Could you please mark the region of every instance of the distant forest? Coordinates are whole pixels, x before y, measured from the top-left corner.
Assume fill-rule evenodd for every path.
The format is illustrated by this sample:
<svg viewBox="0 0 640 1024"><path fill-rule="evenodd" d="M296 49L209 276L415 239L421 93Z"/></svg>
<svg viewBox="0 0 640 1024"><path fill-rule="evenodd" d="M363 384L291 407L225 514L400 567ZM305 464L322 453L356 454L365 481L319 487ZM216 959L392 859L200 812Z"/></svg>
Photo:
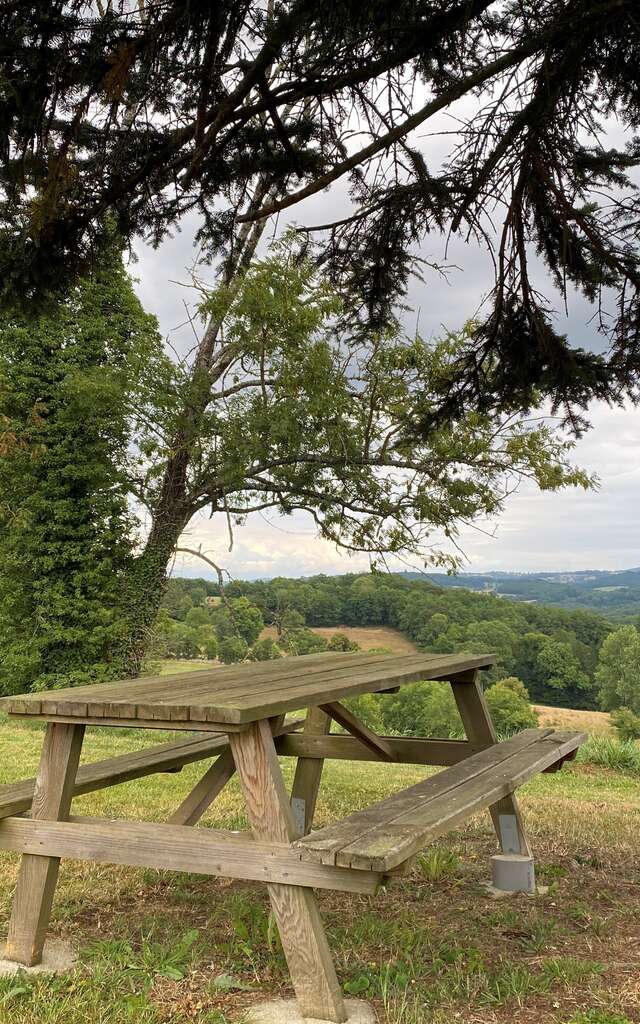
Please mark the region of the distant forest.
<svg viewBox="0 0 640 1024"><path fill-rule="evenodd" d="M225 601L246 618L250 608L255 612L251 630L255 638L260 624L274 624L280 633L291 628L292 619L301 635L314 627L387 626L401 630L420 650L436 652L496 652L499 661L486 680L490 683L514 675L526 685L532 701L559 706L590 709L599 707L594 675L601 643L616 627L600 613L583 609L572 610L506 599L489 592L480 593L459 587L447 587L403 574L329 575L300 579L277 578L267 581L231 581L225 588ZM219 586L210 580L175 578L168 583L162 613L165 623L203 629L203 607L215 621L227 613L219 605ZM516 580L509 577L508 586Z"/></svg>
<svg viewBox="0 0 640 1024"><path fill-rule="evenodd" d="M636 622L640 617L640 567L617 571L586 570L582 571L527 574L493 572L486 574L464 574L456 576L448 576L444 574L431 574L427 578L442 587L466 588L476 591L486 591L518 601L528 601L568 608L587 608L595 610L618 622ZM407 578L424 579L422 574L406 573Z"/></svg>

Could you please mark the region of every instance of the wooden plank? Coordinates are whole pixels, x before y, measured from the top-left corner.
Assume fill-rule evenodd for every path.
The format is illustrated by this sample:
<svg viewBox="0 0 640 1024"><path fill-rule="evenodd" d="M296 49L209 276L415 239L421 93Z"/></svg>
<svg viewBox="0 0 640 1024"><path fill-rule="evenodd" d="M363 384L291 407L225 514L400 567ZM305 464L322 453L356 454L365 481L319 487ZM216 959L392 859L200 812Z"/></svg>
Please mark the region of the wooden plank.
<svg viewBox="0 0 640 1024"><path fill-rule="evenodd" d="M484 749L497 742L497 736L484 695L478 671L473 669L464 676L451 681L452 689L468 740L475 749ZM525 856L532 856L532 852L516 795L509 793L499 799L494 806L489 806L489 811L500 848L502 853L515 853Z"/></svg>
<svg viewBox="0 0 640 1024"><path fill-rule="evenodd" d="M215 761L196 785L169 818L167 823L176 825L191 826L197 823L208 808L229 781L235 772L235 765L231 751L227 749Z"/></svg>
<svg viewBox="0 0 640 1024"><path fill-rule="evenodd" d="M142 728L165 731L213 733L217 734L239 731L246 727L242 724L236 724L218 721L186 721L154 720L134 718L93 717L76 715L72 716L53 716L49 714L32 715L10 714L9 718L18 719L27 719L32 721L55 722L69 724L83 724L88 726L136 729Z"/></svg>
<svg viewBox="0 0 640 1024"><path fill-rule="evenodd" d="M96 762L81 765L78 769L73 789L74 797L144 777L151 774L180 770L183 766L215 756L229 748L227 735L217 734L207 738L195 737L145 748L141 750ZM35 778L0 786L0 818L23 813L31 808L35 787ZM302 718L290 722L280 728L278 736L286 735L305 723Z"/></svg>
<svg viewBox="0 0 640 1024"><path fill-rule="evenodd" d="M314 894L309 890L296 885L271 884L269 888L270 899L302 1016L343 1023L347 1018L344 1003ZM230 742L243 788L247 810L254 835L258 840L287 844L295 835L295 825L277 758L272 734L267 720L256 723L244 732L230 737Z"/></svg>
<svg viewBox="0 0 640 1024"><path fill-rule="evenodd" d="M310 857L326 864L333 864L338 851L390 818L412 808L417 797L424 801L439 794L445 789L449 791L463 784L506 760L515 753L531 746L541 739L551 734L553 730L528 729L509 740L477 753L453 766L342 820L294 843L304 857Z"/></svg>
<svg viewBox="0 0 640 1024"><path fill-rule="evenodd" d="M392 747L383 739L370 729L344 706L336 702L321 704L321 709L356 739L373 752L382 760L388 762L394 761L394 753Z"/></svg>
<svg viewBox="0 0 640 1024"><path fill-rule="evenodd" d="M514 754L508 759L452 790L446 790L424 803L418 800L413 806L377 829L369 836L365 835L339 850L336 859L338 865L367 870L385 870L395 867L416 853L427 843L482 809L492 805L564 755L564 752L574 749L585 739L585 735L568 733L561 736L551 735Z"/></svg>
<svg viewBox="0 0 640 1024"><path fill-rule="evenodd" d="M222 832L206 828L193 829L185 826L76 817L64 822L40 821L11 817L0 822L0 849L37 856L40 860L55 856L101 863L171 870L265 882L274 882L372 895L381 884L382 875L302 863L286 844L254 842L247 834Z"/></svg>
<svg viewBox="0 0 640 1024"><path fill-rule="evenodd" d="M152 728L188 728L187 722L220 725L235 726L269 716L368 691L377 691L423 678L444 678L472 667L489 667L494 656L444 655L387 655L325 654L284 659L284 666L266 662L267 667L241 666L186 675L138 680L58 691L54 694L4 698L1 703L10 714L51 717L66 721L74 717L97 724L118 724L118 717L129 725L138 717ZM194 681L193 675L206 677Z"/></svg>
<svg viewBox="0 0 640 1024"><path fill-rule="evenodd" d="M382 761L377 753L363 746L358 740L348 735L333 735L329 736L311 735L305 732L281 737L276 741L276 748L279 756L296 757L303 759L329 759L371 761ZM394 753L394 761L403 764L449 766L457 763L470 755L473 751L467 740L441 740L424 738L380 736Z"/></svg>
<svg viewBox="0 0 640 1024"><path fill-rule="evenodd" d="M394 660L394 668L390 663L381 667L375 666L369 671L356 674L349 670L328 676L315 678L304 688L294 688L290 686L280 690L272 690L267 694L254 697L239 698L230 706L192 707L190 714L195 729L195 722L207 716L207 720L219 714L218 723L247 724L260 718L296 710L302 707L333 701L367 692L377 692L388 686L390 682L401 685L429 678L445 678L463 663L451 656L452 660L444 665L440 659L437 665L431 664L427 670L418 658L410 663L399 664Z"/></svg>
<svg viewBox="0 0 640 1024"><path fill-rule="evenodd" d="M13 904L4 957L31 967L40 962L49 921L59 867L59 859L51 856L25 854L22 858ZM81 752L84 730L83 725L50 724L46 731L31 812L35 824L38 820L61 819L67 817L72 799L73 786Z"/></svg>
<svg viewBox="0 0 640 1024"><path fill-rule="evenodd" d="M298 835L306 835L312 827L323 768L323 758L300 756L297 763L291 794L291 807ZM331 720L327 714L318 707L311 707L308 711L304 728L304 735L308 738L324 739L330 731ZM281 752L276 744L277 752Z"/></svg>
<svg viewBox="0 0 640 1024"><path fill-rule="evenodd" d="M390 656L379 654L335 653L323 652L301 658L290 658L269 662L249 665L237 665L200 670L194 672L142 677L137 679L123 679L101 684L94 684L42 693L11 696L0 699L0 706L10 713L14 705L16 713L29 713L33 706L33 713L40 713L40 705L45 702L48 710L54 713L58 703L85 704L95 704L96 708L120 700L124 703L131 703L131 698L143 700L151 696L174 698L177 692L195 694L210 691L232 691L238 689L243 692L254 683L263 680L300 674L300 660L304 661L305 673L316 670L324 671L329 663L333 665L342 664L348 659L357 662L376 662Z"/></svg>

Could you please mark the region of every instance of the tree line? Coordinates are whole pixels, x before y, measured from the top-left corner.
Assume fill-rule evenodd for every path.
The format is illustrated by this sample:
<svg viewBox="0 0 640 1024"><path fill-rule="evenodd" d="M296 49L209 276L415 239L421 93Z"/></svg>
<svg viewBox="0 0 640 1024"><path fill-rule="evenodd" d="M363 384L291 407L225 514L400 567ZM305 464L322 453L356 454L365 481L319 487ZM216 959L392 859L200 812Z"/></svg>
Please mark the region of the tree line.
<svg viewBox="0 0 640 1024"><path fill-rule="evenodd" d="M273 625L283 635L304 627L307 632L315 627L366 626L386 625L401 630L421 650L443 653L462 651L497 653L498 661L486 680L494 681L511 676L520 678L535 702L575 708L599 708L599 686L596 676L600 646L614 628L603 616L585 610L567 611L551 607L519 604L488 594L441 588L427 581L411 580L399 574L367 574L301 579L278 578L267 581L233 581L224 588L227 601L248 600L259 610L264 623ZM220 587L209 580L174 579L169 582L163 604L164 614L186 625L206 598L219 598Z"/></svg>

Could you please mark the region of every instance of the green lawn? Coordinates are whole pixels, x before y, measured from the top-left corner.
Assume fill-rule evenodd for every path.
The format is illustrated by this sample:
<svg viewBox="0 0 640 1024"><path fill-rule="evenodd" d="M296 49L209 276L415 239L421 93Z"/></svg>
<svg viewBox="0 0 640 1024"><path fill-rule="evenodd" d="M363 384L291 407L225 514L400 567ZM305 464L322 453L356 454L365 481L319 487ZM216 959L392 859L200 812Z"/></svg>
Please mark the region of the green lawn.
<svg viewBox="0 0 640 1024"><path fill-rule="evenodd" d="M374 898L328 893L318 895L341 979L347 992L363 995L375 1004L381 1024L512 1022L527 1024L621 1024L640 1021L638 918L640 911L640 790L636 779L591 766L571 765L558 774L538 777L522 790L522 803L537 856L538 881L546 887L541 895L492 901L482 888L494 842L485 815L472 820L464 830L447 835L421 858L411 876ZM270 920L263 886L191 875L63 862L51 933L71 940L80 951L80 967L64 979L0 979L0 1021L4 1024L205 1024L241 1021L245 1007L257 999L290 994L285 966ZM187 766L180 774L156 776L77 799L75 813L164 821L208 765ZM317 821L322 824L422 778L425 769L340 762L326 765ZM8 782L35 774L42 734L39 726L1 722L0 782ZM171 734L89 729L85 743L87 761L170 739ZM205 823L234 829L245 825L238 787L232 782L206 816ZM0 854L0 913L8 919L18 858Z"/></svg>

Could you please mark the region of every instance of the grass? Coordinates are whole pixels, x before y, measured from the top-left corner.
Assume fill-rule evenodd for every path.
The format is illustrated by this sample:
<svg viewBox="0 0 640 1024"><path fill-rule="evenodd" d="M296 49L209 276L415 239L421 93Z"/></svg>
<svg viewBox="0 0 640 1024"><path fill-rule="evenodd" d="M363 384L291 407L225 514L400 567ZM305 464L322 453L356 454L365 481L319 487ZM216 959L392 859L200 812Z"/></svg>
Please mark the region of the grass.
<svg viewBox="0 0 640 1024"><path fill-rule="evenodd" d="M578 753L578 759L584 763L602 766L619 772L623 772L633 776L640 777L640 744L631 740L623 740L602 736L595 735L589 737L588 741L581 747Z"/></svg>
<svg viewBox="0 0 640 1024"><path fill-rule="evenodd" d="M375 898L323 892L318 897L340 977L347 992L374 1002L380 1024L632 1024L640 1022L639 958L637 920L640 909L640 791L633 775L599 764L574 762L557 775L538 776L522 790L521 801L535 851L542 894L492 901L482 887L494 843L486 815L477 817L424 852L409 878L400 879ZM0 980L0 1022L13 1024L236 1024L252 1001L290 993L287 972L263 886L186 874L66 862L62 864L51 933L71 940L81 952L76 972L59 980L21 976ZM179 774L155 776L77 799L73 809L80 814L164 821L209 764L188 766ZM424 768L336 762L327 764L316 818L321 825L423 778ZM2 782L35 775L43 732L37 725L0 723ZM87 761L169 739L170 734L90 729L85 744ZM245 818L237 783L231 782L206 815L204 823L227 828L245 827ZM16 855L0 855L0 928L7 923L17 865ZM287 782L292 780L292 764L283 763Z"/></svg>
<svg viewBox="0 0 640 1024"><path fill-rule="evenodd" d="M560 729L577 730L586 732L592 735L613 735L614 731L610 719L609 713L596 711L589 711L574 709L569 709L540 705L533 705L538 715L540 727L551 727Z"/></svg>

